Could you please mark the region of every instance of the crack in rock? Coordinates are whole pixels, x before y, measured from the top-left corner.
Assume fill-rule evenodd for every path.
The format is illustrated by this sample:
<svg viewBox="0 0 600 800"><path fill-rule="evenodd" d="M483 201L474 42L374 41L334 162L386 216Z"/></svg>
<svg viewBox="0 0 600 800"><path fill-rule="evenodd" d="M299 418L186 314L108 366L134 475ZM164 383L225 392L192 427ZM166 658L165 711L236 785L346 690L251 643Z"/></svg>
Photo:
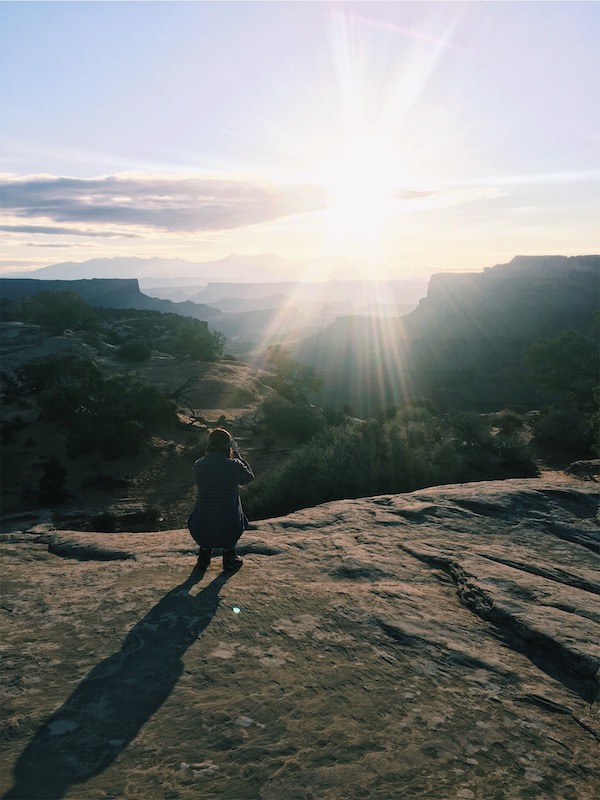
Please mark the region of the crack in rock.
<svg viewBox="0 0 600 800"><path fill-rule="evenodd" d="M515 601L514 608L510 607L508 600L502 601L494 597L492 589L486 589L478 576L470 574L452 555L442 555L434 551L427 552L402 544L400 548L429 566L440 568L450 575L456 585L458 596L463 605L482 619L494 624L503 635L505 642L512 649L525 655L535 664L591 701L598 700L600 696L598 673L600 658L584 651L581 647L555 638L553 634L528 619L524 608ZM576 687L568 676L577 680Z"/></svg>

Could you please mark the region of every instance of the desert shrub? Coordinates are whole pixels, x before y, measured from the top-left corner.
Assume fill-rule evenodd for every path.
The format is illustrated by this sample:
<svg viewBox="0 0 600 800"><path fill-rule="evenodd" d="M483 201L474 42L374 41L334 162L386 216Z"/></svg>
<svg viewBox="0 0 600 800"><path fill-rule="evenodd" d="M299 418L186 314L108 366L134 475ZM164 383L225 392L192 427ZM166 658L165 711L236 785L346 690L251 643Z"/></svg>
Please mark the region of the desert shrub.
<svg viewBox="0 0 600 800"><path fill-rule="evenodd" d="M457 412L446 417L448 428L454 439L457 453L460 459L460 470L454 481L465 481L488 480L510 477L532 477L538 473L533 455L529 447L517 432L506 433L501 430L497 435L493 435L492 430L493 419L471 412Z"/></svg>
<svg viewBox="0 0 600 800"><path fill-rule="evenodd" d="M496 423L498 427L503 434L510 435L522 430L524 423L524 414L507 408L496 414Z"/></svg>
<svg viewBox="0 0 600 800"><path fill-rule="evenodd" d="M144 339L132 339L123 343L118 350L118 356L123 360L130 362L142 362L148 360L151 356L152 350L149 344Z"/></svg>
<svg viewBox="0 0 600 800"><path fill-rule="evenodd" d="M394 418L398 412L400 407L398 404L392 403L388 403L383 406L377 413L377 419L382 420L388 420Z"/></svg>
<svg viewBox="0 0 600 800"><path fill-rule="evenodd" d="M593 394L598 382L598 370L599 348L598 333L596 329L594 338L588 338L573 330L565 330L556 338L539 340L531 345L524 351L522 359L525 372L530 382L542 389L552 399L565 402L572 407L591 410L594 404Z"/></svg>
<svg viewBox="0 0 600 800"><path fill-rule="evenodd" d="M69 453L77 455L96 450L111 458L135 454L155 430L175 425L177 421L176 405L157 389L127 375L118 375L103 380L94 393L83 400L75 409L71 419L68 440Z"/></svg>
<svg viewBox="0 0 600 800"><path fill-rule="evenodd" d="M42 466L43 471L39 485L39 497L42 502L51 504L60 503L64 501L68 495L66 488L66 480L67 470L57 457L51 457L44 462Z"/></svg>
<svg viewBox="0 0 600 800"><path fill-rule="evenodd" d="M394 418L361 423L351 422L335 428L328 428L292 453L283 465L259 478L247 488L245 504L249 515L256 518L285 514L297 509L337 499L410 491L427 486L461 481L536 474L535 464L520 439L492 436L490 423L477 415L458 415L453 420L434 415L424 407L402 409Z"/></svg>
<svg viewBox="0 0 600 800"><path fill-rule="evenodd" d="M449 432L453 439L456 452L460 460L460 469L455 480L469 481L490 479L497 476L500 458L490 425L483 416L472 412L458 412L445 418Z"/></svg>
<svg viewBox="0 0 600 800"><path fill-rule="evenodd" d="M565 406L552 406L539 413L532 426L534 443L543 449L543 450L583 457L591 455L594 449L593 432L590 428L589 419L576 409Z"/></svg>
<svg viewBox="0 0 600 800"><path fill-rule="evenodd" d="M532 345L524 352L523 363L527 376L532 383L540 387L553 402L542 411L533 425L534 442L550 454L568 454L575 457L585 457L600 452L599 432L600 422L600 392L598 388L598 362L600 354L600 344L597 325L589 337L568 329L553 339L540 340Z"/></svg>
<svg viewBox="0 0 600 800"><path fill-rule="evenodd" d="M210 331L206 322L172 313L134 309L114 309L105 308L97 309L106 330L105 337L110 343L120 347L120 356L127 360L141 361L150 356L151 349L158 349L173 355L186 356L199 361L214 361L221 357L224 351L225 337L220 333Z"/></svg>
<svg viewBox="0 0 600 800"><path fill-rule="evenodd" d="M162 392L131 375L120 375L104 378L99 369L91 362L76 358L66 359L60 358L32 365L27 376L38 393L40 410L46 419L66 428L68 432L67 444L70 456L76 457L87 452L97 450L111 458L137 453L141 445L155 429L173 426L177 423L176 404Z"/></svg>
<svg viewBox="0 0 600 800"><path fill-rule="evenodd" d="M501 433L495 437L495 448L498 458L496 466L489 479L499 478L501 479L513 477L534 477L540 474L530 445L525 443L519 434L505 435Z"/></svg>
<svg viewBox="0 0 600 800"><path fill-rule="evenodd" d="M93 331L97 329L99 322L97 314L80 296L73 292L60 292L42 291L23 301L22 306L22 316L29 321L46 327L53 335L57 335L68 329Z"/></svg>
<svg viewBox="0 0 600 800"><path fill-rule="evenodd" d="M322 408L322 413L326 423L329 426L338 426L344 423L347 419L347 415L344 409L330 405L329 405Z"/></svg>
<svg viewBox="0 0 600 800"><path fill-rule="evenodd" d="M356 496L358 489L358 474L348 456L350 451L348 447L352 432L347 430L346 448L342 453L340 440L337 435L341 429L329 429L320 437L297 449L281 467L266 474L250 485L246 491L245 506L250 517L260 517L284 514L296 509L319 504L335 497ZM333 463L337 464L337 477L334 477Z"/></svg>
<svg viewBox="0 0 600 800"><path fill-rule="evenodd" d="M443 474L454 456L452 449L438 437L435 427L429 429L419 422L401 426L391 419L388 424L375 421L362 424L354 423L328 429L294 452L282 467L259 479L248 487L246 504L250 516L267 516L288 513L293 510L336 499L409 490L432 482L436 473Z"/></svg>
<svg viewBox="0 0 600 800"><path fill-rule="evenodd" d="M19 377L33 394L39 394L44 390L48 388L62 389L66 391L73 386L82 387L86 390L91 388L102 380L102 373L93 361L75 356L61 356L29 362L20 368Z"/></svg>
<svg viewBox="0 0 600 800"><path fill-rule="evenodd" d="M325 428L326 420L321 410L316 407L301 403L294 403L281 397L271 397L265 400L262 407L264 423L264 427L268 430L267 437L278 436L287 440L291 440L296 443L304 443Z"/></svg>
<svg viewBox="0 0 600 800"><path fill-rule="evenodd" d="M11 365L9 366L3 366L0 370L0 379L1 395L2 401L16 401L22 408L22 403L26 402L23 397L28 394L28 388L23 379L23 367Z"/></svg>
<svg viewBox="0 0 600 800"><path fill-rule="evenodd" d="M198 361L214 361L222 356L226 340L224 334L209 331L206 322L179 316L175 330L167 345L168 351L175 355L182 355Z"/></svg>
<svg viewBox="0 0 600 800"><path fill-rule="evenodd" d="M269 385L282 397L295 404L308 404L308 394L321 391L323 385L323 381L314 368L301 364L294 359L289 352L279 345L273 345L268 348L269 353L267 363L273 374L265 382Z"/></svg>
<svg viewBox="0 0 600 800"><path fill-rule="evenodd" d="M512 412L521 416L525 416L527 412L527 408L521 404L508 404L505 410Z"/></svg>

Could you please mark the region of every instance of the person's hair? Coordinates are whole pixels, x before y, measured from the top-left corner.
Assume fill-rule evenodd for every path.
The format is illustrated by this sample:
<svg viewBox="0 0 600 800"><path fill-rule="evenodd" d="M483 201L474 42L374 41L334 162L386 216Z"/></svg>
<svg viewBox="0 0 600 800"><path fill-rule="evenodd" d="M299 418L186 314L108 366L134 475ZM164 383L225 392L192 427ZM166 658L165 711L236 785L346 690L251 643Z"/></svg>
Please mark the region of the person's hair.
<svg viewBox="0 0 600 800"><path fill-rule="evenodd" d="M229 455L231 444L231 436L228 431L222 428L215 428L210 434L208 438L208 443L206 449L207 453L217 452Z"/></svg>

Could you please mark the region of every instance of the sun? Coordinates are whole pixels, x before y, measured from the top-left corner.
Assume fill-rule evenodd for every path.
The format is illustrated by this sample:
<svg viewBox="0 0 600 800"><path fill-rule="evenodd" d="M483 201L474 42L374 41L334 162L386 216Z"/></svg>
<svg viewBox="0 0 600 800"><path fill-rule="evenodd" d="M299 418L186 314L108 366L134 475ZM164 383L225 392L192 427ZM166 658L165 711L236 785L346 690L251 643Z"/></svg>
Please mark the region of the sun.
<svg viewBox="0 0 600 800"><path fill-rule="evenodd" d="M347 136L337 147L322 158L316 170L316 177L330 195L330 206L327 213L330 236L334 243L375 246L398 209L397 196L400 166L398 156L388 134L383 131L368 131Z"/></svg>

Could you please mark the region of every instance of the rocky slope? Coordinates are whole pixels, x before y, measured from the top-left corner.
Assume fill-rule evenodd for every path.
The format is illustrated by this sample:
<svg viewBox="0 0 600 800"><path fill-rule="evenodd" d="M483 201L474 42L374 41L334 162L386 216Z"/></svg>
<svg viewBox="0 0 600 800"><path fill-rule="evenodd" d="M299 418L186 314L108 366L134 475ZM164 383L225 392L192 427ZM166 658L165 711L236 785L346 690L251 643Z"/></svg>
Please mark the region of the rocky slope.
<svg viewBox="0 0 600 800"><path fill-rule="evenodd" d="M407 397L428 397L439 407L494 411L511 404L521 404L534 409L544 398L526 381L521 365L522 352L535 340L557 337L564 329L573 329L591 338L597 335L597 314L600 283L600 255L567 257L517 257L510 262L475 273L438 274L431 277L427 294L414 311L400 318L379 320L356 317L339 318L327 328L291 346L294 356L301 362L315 367L325 379L323 402L350 403L358 414L370 413L385 403L402 404Z"/></svg>
<svg viewBox="0 0 600 800"><path fill-rule="evenodd" d="M565 476L436 487L407 494L340 501L256 524L241 540L246 565L235 575L222 574L217 558L204 575L192 570L195 550L187 532L99 534L35 529L2 535L3 604L3 797L8 799L212 800L409 800L419 798L489 800L592 800L598 787L596 704L599 642L597 483Z"/></svg>

